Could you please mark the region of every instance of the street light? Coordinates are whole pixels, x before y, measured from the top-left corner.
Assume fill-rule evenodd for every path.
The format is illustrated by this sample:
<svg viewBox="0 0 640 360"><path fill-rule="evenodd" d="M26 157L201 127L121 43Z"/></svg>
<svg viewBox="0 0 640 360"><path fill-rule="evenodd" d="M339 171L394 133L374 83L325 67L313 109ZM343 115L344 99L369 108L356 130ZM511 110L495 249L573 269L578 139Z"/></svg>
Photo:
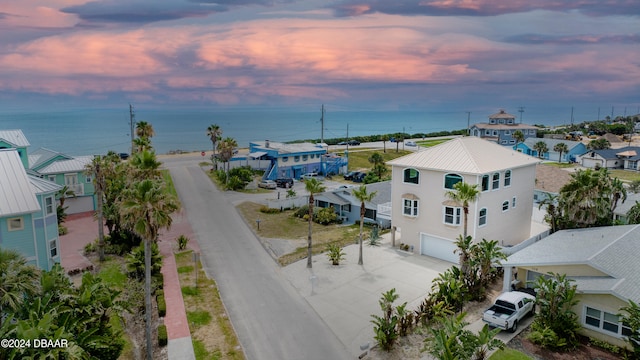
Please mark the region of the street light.
<svg viewBox="0 0 640 360"><path fill-rule="evenodd" d="M261 220L260 219L256 219L257 227L258 232L260 229L260 224Z"/></svg>

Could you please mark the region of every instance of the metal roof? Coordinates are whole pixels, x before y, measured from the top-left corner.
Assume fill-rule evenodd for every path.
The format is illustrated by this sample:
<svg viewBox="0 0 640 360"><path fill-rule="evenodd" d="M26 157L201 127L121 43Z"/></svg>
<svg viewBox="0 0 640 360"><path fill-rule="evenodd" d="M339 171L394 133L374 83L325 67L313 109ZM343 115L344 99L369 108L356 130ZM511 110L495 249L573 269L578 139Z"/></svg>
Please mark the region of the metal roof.
<svg viewBox="0 0 640 360"><path fill-rule="evenodd" d="M40 206L34 193L21 160L16 150L12 149L0 149L0 217L30 213L40 210Z"/></svg>
<svg viewBox="0 0 640 360"><path fill-rule="evenodd" d="M255 147L263 151L276 150L279 154L296 153L322 152L326 152L326 149L321 146L321 144L304 143L298 143L288 144L279 142L267 141L262 142L251 142Z"/></svg>
<svg viewBox="0 0 640 360"><path fill-rule="evenodd" d="M544 138L530 137L524 140L524 144L532 150L537 142L543 142L546 144L549 151L554 151L553 149L557 144L562 143L566 144L570 152L574 148L582 143L578 141L573 141L560 139Z"/></svg>
<svg viewBox="0 0 640 360"><path fill-rule="evenodd" d="M437 170L445 172L452 172L470 174L483 174L491 172L528 166L533 166L541 161L540 160L514 150L480 138L471 136L472 137L460 137L409 155L392 160L386 163L393 166L412 167L419 169Z"/></svg>
<svg viewBox="0 0 640 360"><path fill-rule="evenodd" d="M507 261L503 262L503 266L547 266L570 265L587 265L609 275L609 277L575 277L578 290L588 292L610 293L622 299L631 299L637 302L640 301L640 270L640 263L637 258L640 253L640 225L624 225L559 231L519 251L508 257ZM581 283L584 289L580 287Z"/></svg>
<svg viewBox="0 0 640 360"><path fill-rule="evenodd" d="M65 159L72 159L72 157L49 149L43 148L39 148L29 154L29 168L37 170L42 165L52 159L57 157L61 157Z"/></svg>
<svg viewBox="0 0 640 360"><path fill-rule="evenodd" d="M30 182L33 193L40 194L56 192L62 189L64 187L51 181L40 178L32 175L27 175Z"/></svg>
<svg viewBox="0 0 640 360"><path fill-rule="evenodd" d="M25 136L21 130L17 129L15 130L0 130L0 140L9 143L16 147L26 147L30 146L30 144Z"/></svg>
<svg viewBox="0 0 640 360"><path fill-rule="evenodd" d="M57 160L46 166L38 170L39 173L44 174L69 173L74 172L80 172L85 171L87 165L92 163L93 156L79 156L66 160Z"/></svg>

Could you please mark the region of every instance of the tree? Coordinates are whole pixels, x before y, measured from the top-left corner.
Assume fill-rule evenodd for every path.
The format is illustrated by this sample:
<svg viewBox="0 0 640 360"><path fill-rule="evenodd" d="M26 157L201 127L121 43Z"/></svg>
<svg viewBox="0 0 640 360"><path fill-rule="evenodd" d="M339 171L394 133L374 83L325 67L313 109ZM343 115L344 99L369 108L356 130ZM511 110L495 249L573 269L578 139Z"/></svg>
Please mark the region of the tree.
<svg viewBox="0 0 640 360"><path fill-rule="evenodd" d="M157 159L155 153L151 151L144 150L136 153L132 156L129 163L132 167L132 175L135 180L153 179L160 177L159 167L160 169L161 163Z"/></svg>
<svg viewBox="0 0 640 360"><path fill-rule="evenodd" d="M229 166L228 162L230 161L233 156L234 150L238 145L235 139L229 137L225 137L218 145L218 149L220 152L220 157L223 162L227 163L227 173L229 170Z"/></svg>
<svg viewBox="0 0 640 360"><path fill-rule="evenodd" d="M0 248L0 328L2 328L3 321L8 311L16 311L26 301L27 297L35 293L39 290L38 277L38 269L33 266L28 264L23 256L15 250Z"/></svg>
<svg viewBox="0 0 640 360"><path fill-rule="evenodd" d="M145 121L141 121L136 123L136 135L141 138L144 138L149 139L155 135L154 129L153 128L151 124Z"/></svg>
<svg viewBox="0 0 640 360"><path fill-rule="evenodd" d="M479 267L479 275L481 286L487 286L491 282L492 274L496 271L493 265L500 265L500 260L506 260L507 256L500 249L498 241L494 240L487 241L486 239L482 239L483 240L474 245L471 251L471 255L475 263L477 263Z"/></svg>
<svg viewBox="0 0 640 360"><path fill-rule="evenodd" d="M312 268L312 228L313 216L314 198L314 194L316 194L325 191L325 187L315 178L311 178L306 180L305 181L305 190L309 193L308 232L308 241L307 264L307 268Z"/></svg>
<svg viewBox="0 0 640 360"><path fill-rule="evenodd" d="M481 360L485 358L489 351L497 348L504 349L504 343L494 337L500 332L500 328L491 330L486 323L478 335L464 328L468 324L463 320L466 315L465 312L454 316L444 317L438 317L438 325L430 328L431 335L425 339L425 344L424 351L428 351L431 355L440 360L458 360L462 359Z"/></svg>
<svg viewBox="0 0 640 360"><path fill-rule="evenodd" d="M550 233L556 232L560 226L560 222L562 217L562 213L560 209L557 205L558 201L558 195L552 195L550 194L542 200L539 204L539 209L542 209L542 207L546 206L546 213L544 219L550 226Z"/></svg>
<svg viewBox="0 0 640 360"><path fill-rule="evenodd" d="M453 184L453 191L447 191L445 194L446 197L459 204L463 207L463 237L466 238L467 236L469 206L469 204L476 201L480 197L480 192L477 184L472 185L463 181Z"/></svg>
<svg viewBox="0 0 640 360"><path fill-rule="evenodd" d="M640 202L636 201L635 203L629 210L626 214L627 224L640 224Z"/></svg>
<svg viewBox="0 0 640 360"><path fill-rule="evenodd" d="M363 265L363 250L362 246L363 240L363 227L366 208L365 205L366 202L371 202L375 196L376 196L377 192L367 193L367 189L365 185L361 185L358 189L354 189L352 193L355 198L361 202L360 211L360 219L359 242L359 256L358 265Z"/></svg>
<svg viewBox="0 0 640 360"><path fill-rule="evenodd" d="M565 274L548 273L548 277L544 276L539 276L536 281L534 286L536 290L536 300L539 310L532 325L532 331L530 338L532 341L546 347L559 348L572 348L578 343L577 332L580 328L577 314L571 309L579 302L575 298L577 291L577 285L571 283L573 280L567 278Z"/></svg>
<svg viewBox="0 0 640 360"><path fill-rule="evenodd" d="M152 149L151 142L149 138L143 137L138 137L133 140L133 145L134 143L137 152L146 151L151 151Z"/></svg>
<svg viewBox="0 0 640 360"><path fill-rule="evenodd" d="M544 154L548 152L548 148L545 142L541 141L537 141L533 146L533 148L536 152L537 151L538 158L540 158L540 159L544 158Z"/></svg>
<svg viewBox="0 0 640 360"><path fill-rule="evenodd" d="M381 140L383 141L383 152L386 153L386 143L389 139L389 135L387 134L385 134L381 136Z"/></svg>
<svg viewBox="0 0 640 360"><path fill-rule="evenodd" d="M222 131L218 124L211 124L207 129L207 135L211 141L212 143L213 154L212 155L212 160L214 163L217 170L216 146L217 144L221 139Z"/></svg>
<svg viewBox="0 0 640 360"><path fill-rule="evenodd" d="M636 359L640 358L640 306L636 303L629 299L628 305L620 309L622 313L617 315L622 317L622 323L629 327L631 335L627 336L626 339L630 344L633 350L634 356Z"/></svg>
<svg viewBox="0 0 640 360"><path fill-rule="evenodd" d="M162 183L150 179L146 179L133 184L126 192L121 203L121 214L125 223L139 236L143 239L145 250L145 306L146 328L147 358L151 360L152 356L151 325L151 243L157 241L159 228L170 228L172 221L171 214L179 209L176 200L168 195Z"/></svg>
<svg viewBox="0 0 640 360"><path fill-rule="evenodd" d="M562 154L568 152L568 146L564 143L557 143L554 147L553 149L554 151L559 153L559 157L558 161L559 163L562 162Z"/></svg>
<svg viewBox="0 0 640 360"><path fill-rule="evenodd" d="M384 164L385 162L383 156L378 152L373 152L375 153L371 154L368 160L372 165L373 163L372 171L377 175L378 179L381 179L382 177L388 170Z"/></svg>
<svg viewBox="0 0 640 360"><path fill-rule="evenodd" d="M592 140L587 144L587 148L591 150L598 150L609 149L611 145L609 141L606 139L602 138L600 139Z"/></svg>
<svg viewBox="0 0 640 360"><path fill-rule="evenodd" d="M513 134L513 137L516 141L516 145L525 141L525 137L524 133L520 130L516 130Z"/></svg>

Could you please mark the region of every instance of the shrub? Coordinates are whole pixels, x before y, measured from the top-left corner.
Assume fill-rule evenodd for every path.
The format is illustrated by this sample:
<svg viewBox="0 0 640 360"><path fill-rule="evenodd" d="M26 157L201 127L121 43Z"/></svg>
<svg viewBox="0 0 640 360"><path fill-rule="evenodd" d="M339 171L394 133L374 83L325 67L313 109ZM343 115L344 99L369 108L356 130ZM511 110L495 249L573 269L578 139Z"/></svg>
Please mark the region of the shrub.
<svg viewBox="0 0 640 360"><path fill-rule="evenodd" d="M335 244L329 244L327 247L327 256L332 263L332 265L339 265L339 262L344 259L344 258L346 254L341 247Z"/></svg>
<svg viewBox="0 0 640 360"><path fill-rule="evenodd" d="M544 347L548 347L558 349L573 348L579 343L576 335L580 327L577 314L571 308L576 305L577 301L575 298L577 286L570 283L574 280L569 279L564 275L549 273L550 277L548 278L541 276L536 280L535 287L537 291L536 303L539 307L539 311L532 325L531 340L536 343Z"/></svg>
<svg viewBox="0 0 640 360"><path fill-rule="evenodd" d="M300 218L304 218L305 215L308 215L309 209L308 205L304 205L298 208L297 208L293 214L296 217Z"/></svg>
<svg viewBox="0 0 640 360"><path fill-rule="evenodd" d="M328 208L323 208L318 211L317 214L314 210L314 221L320 224L324 225L328 225L336 222L337 220L337 215L333 207L326 207Z"/></svg>
<svg viewBox="0 0 640 360"><path fill-rule="evenodd" d="M161 294L156 296L157 305L158 309L158 316L161 317L165 317L167 308L166 302L164 296L164 294Z"/></svg>
<svg viewBox="0 0 640 360"><path fill-rule="evenodd" d="M127 255L126 262L127 260L127 268L131 275L138 278L144 278L145 271L144 250L144 244L141 245L133 249L131 253ZM154 242L151 245L152 254L151 259L151 271L152 277L160 272L162 265L162 257L159 252L158 244Z"/></svg>
<svg viewBox="0 0 640 360"><path fill-rule="evenodd" d="M262 213L271 214L281 213L280 209L276 208L270 208L266 206L262 206L259 211Z"/></svg>
<svg viewBox="0 0 640 360"><path fill-rule="evenodd" d="M395 288L394 288L384 293L379 301L380 306L384 316L370 315L375 319L370 321L374 324L374 337L381 349L387 352L391 350L398 336L398 332L396 327L398 322L398 317L396 313L396 309L393 308L393 302L398 299L399 296L395 293Z"/></svg>
<svg viewBox="0 0 640 360"><path fill-rule="evenodd" d="M185 250L190 239L184 235L180 235L176 240L178 247L179 250Z"/></svg>
<svg viewBox="0 0 640 360"><path fill-rule="evenodd" d="M87 243L84 247L84 253L86 254L90 254L97 251L97 246L95 242L90 242L92 243Z"/></svg>
<svg viewBox="0 0 640 360"><path fill-rule="evenodd" d="M163 274L160 272L159 272L155 274L152 274L152 286L155 291L163 289L164 282L163 281Z"/></svg>
<svg viewBox="0 0 640 360"><path fill-rule="evenodd" d="M68 228L64 227L66 226L60 225L58 227L58 231L59 235L66 235L68 232Z"/></svg>
<svg viewBox="0 0 640 360"><path fill-rule="evenodd" d="M245 188L246 184L240 177L236 176L229 176L229 178L226 184L226 189L229 190L240 190Z"/></svg>
<svg viewBox="0 0 640 360"><path fill-rule="evenodd" d="M162 347L166 346L168 343L168 337L166 325L163 324L158 326L158 345Z"/></svg>

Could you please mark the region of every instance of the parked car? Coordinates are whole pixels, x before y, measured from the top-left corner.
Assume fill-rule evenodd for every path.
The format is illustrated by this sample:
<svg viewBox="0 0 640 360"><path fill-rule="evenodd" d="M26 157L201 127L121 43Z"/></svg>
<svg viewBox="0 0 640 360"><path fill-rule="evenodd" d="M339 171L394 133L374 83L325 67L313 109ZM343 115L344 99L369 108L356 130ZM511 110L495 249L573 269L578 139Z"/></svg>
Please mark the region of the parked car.
<svg viewBox="0 0 640 360"><path fill-rule="evenodd" d="M127 160L129 158L129 154L127 153L120 153L118 154L121 160Z"/></svg>
<svg viewBox="0 0 640 360"><path fill-rule="evenodd" d="M355 146L360 145L360 142L356 140L350 140L346 143L351 146Z"/></svg>
<svg viewBox="0 0 640 360"><path fill-rule="evenodd" d="M357 182L363 182L363 181L367 174L366 172L358 172L357 174L353 176L352 181Z"/></svg>
<svg viewBox="0 0 640 360"><path fill-rule="evenodd" d="M294 180L291 178L279 178L275 180L277 187L285 188L289 188L293 187L294 183Z"/></svg>
<svg viewBox="0 0 640 360"><path fill-rule="evenodd" d="M490 326L495 327L512 332L516 331L518 326L518 322L526 316L535 314L535 296L524 292L516 291L512 291L503 293L499 295L494 304L483 313L483 321Z"/></svg>
<svg viewBox="0 0 640 360"><path fill-rule="evenodd" d="M258 185L258 187L268 189L276 189L277 185L275 181L271 180L262 180Z"/></svg>
<svg viewBox="0 0 640 360"><path fill-rule="evenodd" d="M318 173L316 172L312 172L304 174L301 177L302 180L304 180L312 178L316 178L318 177Z"/></svg>
<svg viewBox="0 0 640 360"><path fill-rule="evenodd" d="M343 176L345 180L352 180L354 175L358 173L359 172L353 171L351 171L347 173Z"/></svg>
<svg viewBox="0 0 640 360"><path fill-rule="evenodd" d="M349 143L347 141L344 141L337 143L337 145L346 145Z"/></svg>
<svg viewBox="0 0 640 360"><path fill-rule="evenodd" d="M406 141L405 144L407 146L417 146L417 144L413 141Z"/></svg>

